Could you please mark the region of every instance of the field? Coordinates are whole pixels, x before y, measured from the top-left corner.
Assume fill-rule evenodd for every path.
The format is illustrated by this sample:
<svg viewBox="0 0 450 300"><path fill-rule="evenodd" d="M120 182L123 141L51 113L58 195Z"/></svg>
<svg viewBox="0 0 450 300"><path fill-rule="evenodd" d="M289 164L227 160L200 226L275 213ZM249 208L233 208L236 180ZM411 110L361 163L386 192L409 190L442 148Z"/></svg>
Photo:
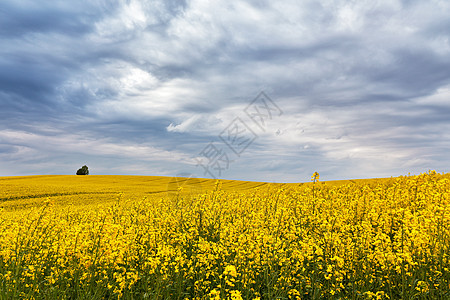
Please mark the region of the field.
<svg viewBox="0 0 450 300"><path fill-rule="evenodd" d="M295 184L280 184L236 181L134 176L54 176L0 177L0 299L450 299L450 174L441 174L431 171L423 175L381 179Z"/></svg>

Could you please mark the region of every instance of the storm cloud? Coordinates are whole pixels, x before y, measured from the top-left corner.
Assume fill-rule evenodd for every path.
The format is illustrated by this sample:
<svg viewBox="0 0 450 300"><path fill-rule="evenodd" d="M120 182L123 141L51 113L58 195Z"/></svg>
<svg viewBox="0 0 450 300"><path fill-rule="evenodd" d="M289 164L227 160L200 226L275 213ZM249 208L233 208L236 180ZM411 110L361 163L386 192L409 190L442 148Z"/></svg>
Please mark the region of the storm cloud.
<svg viewBox="0 0 450 300"><path fill-rule="evenodd" d="M420 173L433 169L442 172L449 171L450 123L450 7L449 1L280 1L98 1L7 1L0 2L0 176L42 174L72 174L86 163L93 174L165 175L190 174L199 177L290 182L307 181L314 171L318 171L324 180L381 177ZM282 112L266 119L265 128L258 127L244 110L263 91ZM221 137L238 117L256 137L238 156ZM216 150L223 167L218 169L210 163L212 149Z"/></svg>

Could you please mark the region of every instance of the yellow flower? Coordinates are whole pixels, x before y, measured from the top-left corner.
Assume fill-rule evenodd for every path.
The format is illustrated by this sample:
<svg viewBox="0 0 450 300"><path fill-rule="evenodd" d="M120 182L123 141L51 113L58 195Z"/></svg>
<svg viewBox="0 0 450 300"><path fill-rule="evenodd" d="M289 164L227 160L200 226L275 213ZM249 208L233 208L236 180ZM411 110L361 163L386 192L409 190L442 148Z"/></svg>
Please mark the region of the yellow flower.
<svg viewBox="0 0 450 300"><path fill-rule="evenodd" d="M241 300L243 299L240 291L236 290L232 290L231 292L230 290L230 296L231 300Z"/></svg>
<svg viewBox="0 0 450 300"><path fill-rule="evenodd" d="M215 289L211 291L210 290L209 296L210 300L218 300L222 299L220 297L220 291L219 291Z"/></svg>
<svg viewBox="0 0 450 300"><path fill-rule="evenodd" d="M229 265L225 267L224 273L225 275L229 275L233 277L237 277L237 271L235 266L233 265Z"/></svg>

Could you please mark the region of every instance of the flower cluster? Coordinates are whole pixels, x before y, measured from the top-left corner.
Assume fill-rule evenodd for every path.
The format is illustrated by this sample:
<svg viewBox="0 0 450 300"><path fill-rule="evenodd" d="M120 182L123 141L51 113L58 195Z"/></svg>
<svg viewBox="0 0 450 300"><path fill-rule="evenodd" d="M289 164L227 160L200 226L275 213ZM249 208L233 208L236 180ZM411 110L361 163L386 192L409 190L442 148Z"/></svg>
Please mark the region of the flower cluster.
<svg viewBox="0 0 450 300"><path fill-rule="evenodd" d="M431 171L425 174L393 178L339 182L318 182L318 173L313 183L301 184L265 184L255 188L255 183L222 182L215 184L212 180L202 194L187 193L180 189L175 195L166 196L162 193L144 192L143 178L127 178L128 182L113 186L105 177L82 178L84 185L56 184L57 178L43 185L38 177L26 179L21 192L12 188L11 182L2 181L0 220L0 299L49 299L72 298L107 299L111 298L136 299L397 299L405 298L442 299L450 297L450 181L448 175ZM111 190L123 188L123 194L108 193L108 183ZM52 191L58 186L64 186L64 190Z"/></svg>

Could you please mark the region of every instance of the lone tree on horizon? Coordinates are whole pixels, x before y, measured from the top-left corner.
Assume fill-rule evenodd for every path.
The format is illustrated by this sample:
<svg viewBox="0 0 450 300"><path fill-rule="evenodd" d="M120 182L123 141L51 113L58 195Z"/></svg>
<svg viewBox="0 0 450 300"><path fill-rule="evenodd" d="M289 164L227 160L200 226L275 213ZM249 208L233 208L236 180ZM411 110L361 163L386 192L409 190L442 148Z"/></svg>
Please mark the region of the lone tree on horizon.
<svg viewBox="0 0 450 300"><path fill-rule="evenodd" d="M89 171L87 166L85 165L79 169L78 170L76 173L76 175L89 175Z"/></svg>

